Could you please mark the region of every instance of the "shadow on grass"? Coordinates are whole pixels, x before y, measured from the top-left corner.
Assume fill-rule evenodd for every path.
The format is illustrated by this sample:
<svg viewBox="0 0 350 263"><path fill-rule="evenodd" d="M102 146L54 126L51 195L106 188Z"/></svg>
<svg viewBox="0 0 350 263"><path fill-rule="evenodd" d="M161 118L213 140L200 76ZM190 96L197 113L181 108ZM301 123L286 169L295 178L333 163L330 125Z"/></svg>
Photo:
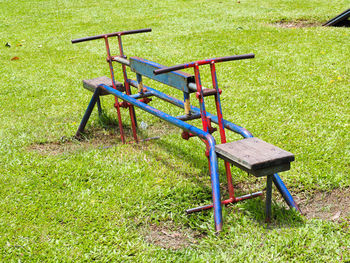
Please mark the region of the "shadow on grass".
<svg viewBox="0 0 350 263"><path fill-rule="evenodd" d="M68 140L73 140L77 139L80 141L89 140L94 139L98 130L102 129L107 133L104 135L110 135L110 136L115 138L114 143L114 144L109 145L105 145L107 148L121 143L121 140L119 130L119 126L115 116L104 111L102 111L102 112L97 119L97 124L99 124L94 127L93 126L89 126L85 128L83 133L81 133L80 137L76 138L77 137L73 136ZM130 125L123 123L123 129L125 137L126 138L132 138L133 134L132 132L132 128ZM113 143L113 141L110 142Z"/></svg>
<svg viewBox="0 0 350 263"><path fill-rule="evenodd" d="M152 142L161 148L166 155L162 156L156 151L149 151L148 153L152 159L156 160L174 171L178 171L179 176L185 176L190 179L192 183L198 186L196 189L186 189L187 196L191 196L191 200L195 201L193 206L198 205L210 204L212 201L212 197L207 159L204 154L205 150L205 146L199 141L194 139L190 142L183 141L179 139L170 138L165 140L159 140ZM272 206L272 223L266 224L267 228L279 228L301 226L304 222L302 216L293 210L287 209L282 205L274 202ZM233 204L228 205L225 210L228 212L233 209L247 216L261 225L265 225L265 202L260 198L256 198ZM98 119L98 125L109 133L113 133L114 137L118 137L118 124L114 117L104 113ZM139 138L148 136L153 132L157 132L157 135L163 135L175 132L168 125L160 121L161 127L151 127L147 130L138 129ZM196 213L188 216L187 226L191 228L195 227L191 223L191 219L195 219L195 223L204 223L208 221L208 217L212 217L212 210L199 212L200 216ZM191 171L187 172L183 167L184 165L177 165L167 156L174 156L182 164L186 164L186 166L194 167L200 171L197 177ZM182 199L174 193L168 194L162 197L162 202L168 203L172 203L178 198ZM83 138L88 141L93 138L95 129L87 128ZM126 138L132 138L132 131L129 125L123 126ZM226 182L226 178L221 176L221 182L225 182L222 186L222 196L227 195ZM219 172L222 176L224 173L223 165L219 165ZM237 189L236 196L248 193ZM121 143L119 138L114 145ZM113 144L104 146L113 148ZM154 205L159 206L158 200ZM264 183L266 180L258 180ZM197 149L199 148L203 149L203 151ZM256 181L254 185L256 188Z"/></svg>
<svg viewBox="0 0 350 263"><path fill-rule="evenodd" d="M298 212L293 209L288 209L282 205L273 201L272 208L272 216L271 223L267 224L265 222L265 200L261 198L254 198L234 204L228 204L226 210L229 211L231 207L238 207L237 211L243 213L253 220L262 225L266 225L267 228L280 228L302 226L304 223L304 219ZM199 147L198 142L195 142L194 151L187 151L180 147L164 140L161 140L156 142L163 150L172 155L174 154L184 162L190 163L200 170L200 176L191 176L191 180L201 188L200 193L196 193L193 199L198 201L197 206L212 203L210 180L208 168L208 161L204 154L204 146L203 149L203 155L199 155L195 148ZM226 177L222 175L225 174L223 167L220 167L219 172L221 176L220 181L222 182L221 187L222 196L227 195L226 182ZM164 159L159 159L163 164L171 167L171 161ZM235 189L236 196L247 194L239 189ZM211 214L212 209L209 210L200 212L198 212L207 215ZM265 185L265 179L259 179L260 184ZM257 184L255 181L254 184L252 188ZM187 174L185 175L189 177L191 175ZM201 199L197 199L196 197L201 197ZM198 215L198 213L194 213L194 215ZM171 168L176 169L176 166Z"/></svg>
<svg viewBox="0 0 350 263"><path fill-rule="evenodd" d="M287 209L281 204L274 201L272 203L272 207L271 222L266 223L265 218L265 200L258 198L247 200L239 204L239 211L243 213L249 217L253 220L269 229L283 228L294 227L302 227L305 223L303 216L293 209Z"/></svg>

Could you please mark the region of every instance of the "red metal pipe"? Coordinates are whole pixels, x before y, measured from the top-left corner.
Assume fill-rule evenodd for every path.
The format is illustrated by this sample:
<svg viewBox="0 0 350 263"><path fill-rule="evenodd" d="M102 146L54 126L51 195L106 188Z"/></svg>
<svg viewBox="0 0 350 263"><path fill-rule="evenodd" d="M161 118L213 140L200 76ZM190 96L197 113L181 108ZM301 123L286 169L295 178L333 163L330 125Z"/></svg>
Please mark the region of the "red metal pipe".
<svg viewBox="0 0 350 263"><path fill-rule="evenodd" d="M214 89L216 90L215 101L217 113L219 129L220 133L221 142L222 144L227 142L226 140L226 136L223 122L222 107L221 109L220 95L221 93L218 87L218 85L216 73L215 63L213 60L210 64L211 75L213 88ZM226 161L224 161L225 165L225 170L227 179L229 194L230 199L235 199L234 190L232 179L232 175L231 168L230 164Z"/></svg>
<svg viewBox="0 0 350 263"><path fill-rule="evenodd" d="M226 205L232 203L237 203L237 202L245 200L254 198L262 195L262 192L258 192L250 194L249 194L236 198L231 198L221 201L221 204ZM209 204L209 205L200 206L198 207L186 210L186 213L189 214L196 212L197 212L210 209L213 208L213 204Z"/></svg>
<svg viewBox="0 0 350 263"><path fill-rule="evenodd" d="M195 78L196 82L197 92L198 93L201 95L198 97L200 105L200 110L202 122L203 130L206 132L208 132L208 121L206 115L203 92L201 83L200 78L199 68L197 64L194 67Z"/></svg>
<svg viewBox="0 0 350 263"><path fill-rule="evenodd" d="M134 139L137 144L138 140L136 128L137 125L136 120L135 110L133 105L131 105L127 108L129 108L129 113L132 125L132 130ZM122 65L122 69L124 80L124 84L126 92L127 95L131 95L130 85L129 84L126 71L126 67L123 63ZM121 34L118 34L118 41L120 56L123 57L124 57L123 47L122 45Z"/></svg>
<svg viewBox="0 0 350 263"><path fill-rule="evenodd" d="M112 85L115 90L117 89L116 86L115 82L114 73L111 57L110 49L109 45L108 38L107 36L104 37L105 41L105 44L107 52L107 60L109 64L110 73L112 81ZM125 143L125 139L123 127L122 122L120 109L118 99L119 98L115 97L115 107L117 108L118 122L120 132L122 143Z"/></svg>

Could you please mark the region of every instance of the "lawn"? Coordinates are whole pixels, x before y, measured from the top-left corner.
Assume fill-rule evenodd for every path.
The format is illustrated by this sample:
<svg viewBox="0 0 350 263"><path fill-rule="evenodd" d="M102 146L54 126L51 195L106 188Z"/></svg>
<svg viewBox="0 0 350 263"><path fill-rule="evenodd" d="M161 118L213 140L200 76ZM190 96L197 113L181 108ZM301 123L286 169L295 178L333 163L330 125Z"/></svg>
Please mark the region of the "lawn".
<svg viewBox="0 0 350 263"><path fill-rule="evenodd" d="M0 262L91 262L350 262L350 66L348 62L350 53L350 28L322 27L322 23L349 8L349 1L301 0L255 1L251 0L229 1L225 0L101 1L63 1L16 1L0 0L0 78L2 85L0 94ZM70 39L87 36L150 27L153 32L123 37L125 55L143 57L169 66L200 59L255 52L256 59L223 63L216 66L225 119L249 129L255 136L295 154L296 158L291 170L280 175L305 213L301 215L287 208L274 188L273 221L268 225L264 223L264 198L246 201L223 208L224 231L215 236L212 211L187 215L185 209L211 203L211 190L203 144L196 137L184 142L180 135L182 131L136 109L137 119L148 127L138 131L141 139L160 135L160 139L134 144L122 144L118 132L112 95L103 97L104 116L100 120L94 111L87 127L85 140L77 141L73 137L92 94L82 88L82 80L108 75L103 41L99 40L72 45ZM243 194L264 188L264 181L233 168L233 178L237 193ZM155 99L150 105L173 115L183 114L179 110ZM176 90L151 81L144 83L181 99L182 95ZM209 71L202 69L202 83L209 87ZM123 109L123 122L127 131L131 128L127 112ZM228 133L229 141L240 139L239 135ZM208 103L209 112L214 112L214 105ZM122 81L120 71L115 78ZM220 161L220 173L225 171ZM118 52L113 41L113 52ZM133 140L129 132L127 141Z"/></svg>

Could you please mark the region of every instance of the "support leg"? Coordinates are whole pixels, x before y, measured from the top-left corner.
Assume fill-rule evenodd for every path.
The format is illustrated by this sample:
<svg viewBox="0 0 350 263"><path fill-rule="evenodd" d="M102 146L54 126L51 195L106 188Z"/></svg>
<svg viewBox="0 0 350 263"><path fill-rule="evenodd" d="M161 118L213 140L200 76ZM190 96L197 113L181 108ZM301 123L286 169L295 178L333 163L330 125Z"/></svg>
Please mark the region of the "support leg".
<svg viewBox="0 0 350 263"><path fill-rule="evenodd" d="M264 221L268 222L271 222L271 210L272 192L272 187L273 175L268 175L267 178L266 198L266 220Z"/></svg>
<svg viewBox="0 0 350 263"><path fill-rule="evenodd" d="M84 115L76 133L75 137L79 138L83 132L86 125L88 121L94 107L97 101L99 101L100 88L96 88L96 89L92 97Z"/></svg>
<svg viewBox="0 0 350 263"><path fill-rule="evenodd" d="M301 213L303 213L302 212L290 193L282 180L277 173L273 175L273 181L276 187L283 197L286 202L289 206L290 207L295 209Z"/></svg>
<svg viewBox="0 0 350 263"><path fill-rule="evenodd" d="M100 98L99 96L97 99L97 104L99 117L101 117L102 113L102 110Z"/></svg>

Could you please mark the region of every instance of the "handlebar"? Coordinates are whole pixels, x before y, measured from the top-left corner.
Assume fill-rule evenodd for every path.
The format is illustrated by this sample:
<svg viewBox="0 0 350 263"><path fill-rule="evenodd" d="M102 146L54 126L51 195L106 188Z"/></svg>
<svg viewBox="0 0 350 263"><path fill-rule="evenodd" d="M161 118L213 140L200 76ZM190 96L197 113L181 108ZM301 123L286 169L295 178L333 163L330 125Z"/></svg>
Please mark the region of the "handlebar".
<svg viewBox="0 0 350 263"><path fill-rule="evenodd" d="M81 38L71 40L72 44L82 42L99 39L107 37L111 37L116 36L126 35L140 33L150 32L153 30L150 28L147 28L143 29L133 30L117 32L105 34L93 36Z"/></svg>
<svg viewBox="0 0 350 263"><path fill-rule="evenodd" d="M223 62L227 61L238 60L254 58L256 54L251 53L249 54L238 55L222 57L209 59L197 61L183 64L175 65L176 66L167 67L155 70L152 72L156 75L187 68L193 67L196 65L202 65L209 64L217 62Z"/></svg>

